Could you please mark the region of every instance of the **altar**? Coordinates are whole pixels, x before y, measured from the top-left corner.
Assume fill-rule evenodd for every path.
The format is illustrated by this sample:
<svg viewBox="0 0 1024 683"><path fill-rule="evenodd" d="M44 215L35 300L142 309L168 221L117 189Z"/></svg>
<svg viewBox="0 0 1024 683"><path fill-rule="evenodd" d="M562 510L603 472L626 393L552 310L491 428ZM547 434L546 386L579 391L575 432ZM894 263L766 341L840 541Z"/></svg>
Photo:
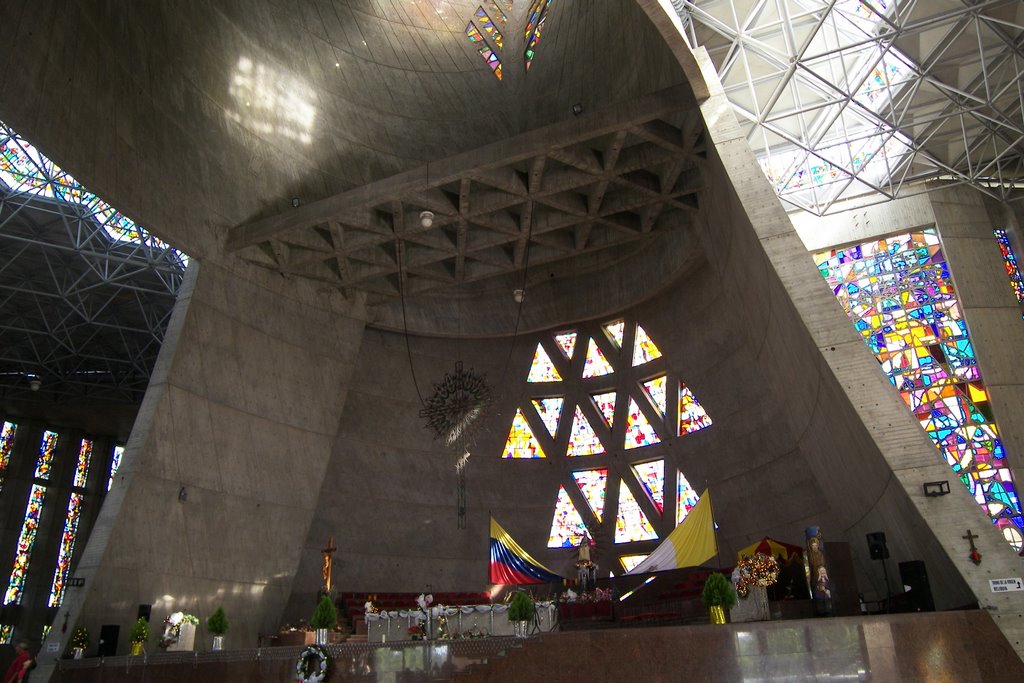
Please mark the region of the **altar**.
<svg viewBox="0 0 1024 683"><path fill-rule="evenodd" d="M448 638L458 634L458 638L514 635L513 624L507 618L508 604L480 604L455 606L435 606L428 608L430 616L417 609L384 611L365 614L368 642L406 641L410 639L409 628L421 624L428 640L438 639L439 633L439 624L442 618L447 622ZM533 633L535 627L541 632L550 632L557 627L557 614L554 602L536 602L536 622L528 624L527 634Z"/></svg>

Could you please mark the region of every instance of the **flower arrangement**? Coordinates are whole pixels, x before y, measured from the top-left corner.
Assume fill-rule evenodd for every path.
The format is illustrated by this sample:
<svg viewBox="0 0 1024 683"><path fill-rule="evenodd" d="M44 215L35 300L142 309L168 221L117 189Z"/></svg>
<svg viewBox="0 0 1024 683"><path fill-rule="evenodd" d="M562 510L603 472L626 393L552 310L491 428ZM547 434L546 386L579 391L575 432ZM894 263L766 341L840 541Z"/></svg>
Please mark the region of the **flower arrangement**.
<svg viewBox="0 0 1024 683"><path fill-rule="evenodd" d="M476 639L483 638L488 635L480 629L478 625L474 625L471 629L467 630L462 633L462 638L467 639Z"/></svg>
<svg viewBox="0 0 1024 683"><path fill-rule="evenodd" d="M83 626L77 628L73 633L71 640L71 647L84 650L88 648L90 643L90 636L87 628Z"/></svg>
<svg viewBox="0 0 1024 683"><path fill-rule="evenodd" d="M295 675L298 682L303 683L320 683L325 680L330 670L331 658L325 649L316 645L309 645L301 652L296 663Z"/></svg>
<svg viewBox="0 0 1024 683"><path fill-rule="evenodd" d="M200 623L195 615L184 613L179 611L171 614L166 617L164 623L164 631L158 644L160 648L165 649L171 645L178 642L182 625L189 624L196 626Z"/></svg>
<svg viewBox="0 0 1024 683"><path fill-rule="evenodd" d="M594 603L606 601L610 601L612 592L611 588L605 589L598 587L593 590L578 594L570 589L566 590L559 598L560 602L573 603Z"/></svg>
<svg viewBox="0 0 1024 683"><path fill-rule="evenodd" d="M411 640L422 640L425 636L425 632L422 624L417 623L417 624L408 627L407 633Z"/></svg>
<svg viewBox="0 0 1024 683"><path fill-rule="evenodd" d="M380 612L379 608L372 599L366 601L364 605L364 610L366 614L376 614Z"/></svg>
<svg viewBox="0 0 1024 683"><path fill-rule="evenodd" d="M763 553L756 553L753 557L745 558L738 563L735 571L736 581L736 591L741 598L745 598L749 593L750 588L754 586L765 587L772 585L778 580L779 568L777 561L771 556Z"/></svg>
<svg viewBox="0 0 1024 683"><path fill-rule="evenodd" d="M130 642L139 644L147 642L150 636L150 628L148 623L143 617L139 617L133 624L130 635Z"/></svg>
<svg viewBox="0 0 1024 683"><path fill-rule="evenodd" d="M707 607L719 607L723 609L730 609L735 606L736 600L736 595L728 579L722 574L716 571L710 574L707 579L702 590L701 597L702 603Z"/></svg>
<svg viewBox="0 0 1024 683"><path fill-rule="evenodd" d="M416 602L420 609L426 612L428 607L433 603L433 598L432 594L421 594L417 597Z"/></svg>

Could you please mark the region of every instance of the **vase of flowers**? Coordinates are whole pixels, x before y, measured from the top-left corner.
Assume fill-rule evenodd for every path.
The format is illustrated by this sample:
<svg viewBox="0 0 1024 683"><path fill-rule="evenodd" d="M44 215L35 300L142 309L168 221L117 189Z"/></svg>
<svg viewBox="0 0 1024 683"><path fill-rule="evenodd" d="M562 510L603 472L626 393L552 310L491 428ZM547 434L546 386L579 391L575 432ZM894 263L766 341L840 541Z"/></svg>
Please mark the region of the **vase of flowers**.
<svg viewBox="0 0 1024 683"><path fill-rule="evenodd" d="M82 659L86 650L89 647L90 641L89 633L86 627L82 626L77 628L74 632L71 639L71 645L72 655L74 659Z"/></svg>
<svg viewBox="0 0 1024 683"><path fill-rule="evenodd" d="M219 606L215 612L209 618L207 622L207 630L213 636L212 651L218 651L223 650L224 635L228 629L229 625L224 612L223 608Z"/></svg>
<svg viewBox="0 0 1024 683"><path fill-rule="evenodd" d="M423 626L418 623L408 627L407 632L409 639L414 641L423 640L425 636L425 632Z"/></svg>
<svg viewBox="0 0 1024 683"><path fill-rule="evenodd" d="M734 572L736 592L741 599L753 601L752 614L752 620L767 620L771 617L767 595L767 587L776 583L779 575L779 567L777 562L772 556L757 552L753 557L745 557L738 563Z"/></svg>
<svg viewBox="0 0 1024 683"><path fill-rule="evenodd" d="M132 656L141 655L144 643L148 641L150 636L150 628L148 623L143 617L139 617L133 625L130 634L131 649L130 652Z"/></svg>
<svg viewBox="0 0 1024 683"><path fill-rule="evenodd" d="M321 598L310 620L310 625L315 631L315 642L319 645L324 645L328 644L329 636L329 630L334 628L337 623L337 614L336 609L330 597L325 594Z"/></svg>
<svg viewBox="0 0 1024 683"><path fill-rule="evenodd" d="M736 594L729 580L722 573L714 572L707 578L701 594L702 603L709 609L709 616L712 624L726 624L726 619L725 611L736 605Z"/></svg>
<svg viewBox="0 0 1024 683"><path fill-rule="evenodd" d="M513 629L515 637L527 637L529 621L533 619L535 615L535 605L530 595L524 591L518 591L513 596L508 610L507 617L509 621L513 623Z"/></svg>

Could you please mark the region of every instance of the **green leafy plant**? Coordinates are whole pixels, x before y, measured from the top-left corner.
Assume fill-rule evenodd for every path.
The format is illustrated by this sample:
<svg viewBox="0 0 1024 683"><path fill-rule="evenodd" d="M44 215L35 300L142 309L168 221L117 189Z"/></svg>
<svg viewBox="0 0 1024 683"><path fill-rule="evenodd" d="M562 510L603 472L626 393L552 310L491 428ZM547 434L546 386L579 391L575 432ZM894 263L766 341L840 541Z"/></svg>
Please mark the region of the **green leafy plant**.
<svg viewBox="0 0 1024 683"><path fill-rule="evenodd" d="M724 609L730 609L734 607L736 603L736 594L729 580L721 572L714 572L708 576L702 590L701 597L703 604L707 607L718 606Z"/></svg>
<svg viewBox="0 0 1024 683"><path fill-rule="evenodd" d="M148 622L140 616L133 625L130 634L130 641L133 643L144 643L150 639L150 627Z"/></svg>
<svg viewBox="0 0 1024 683"><path fill-rule="evenodd" d="M207 629L213 636L222 636L227 632L229 625L227 618L222 607L218 607L216 611L209 618L207 622Z"/></svg>
<svg viewBox="0 0 1024 683"><path fill-rule="evenodd" d="M337 614L335 606L329 596L325 595L321 597L310 620L310 625L315 629L331 629L337 624Z"/></svg>
<svg viewBox="0 0 1024 683"><path fill-rule="evenodd" d="M88 648L90 643L90 636L87 628L83 626L77 628L74 632L71 639L71 644L72 648L79 648L84 650Z"/></svg>
<svg viewBox="0 0 1024 683"><path fill-rule="evenodd" d="M509 621L525 621L533 619L535 612L534 602L528 593L520 590L513 595L507 616Z"/></svg>

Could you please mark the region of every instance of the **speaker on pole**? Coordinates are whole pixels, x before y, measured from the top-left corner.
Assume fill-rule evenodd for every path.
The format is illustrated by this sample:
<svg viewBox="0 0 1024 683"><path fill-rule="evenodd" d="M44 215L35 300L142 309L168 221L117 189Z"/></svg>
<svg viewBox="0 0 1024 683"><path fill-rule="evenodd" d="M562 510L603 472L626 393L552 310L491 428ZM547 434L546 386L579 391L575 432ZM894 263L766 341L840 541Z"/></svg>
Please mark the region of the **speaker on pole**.
<svg viewBox="0 0 1024 683"><path fill-rule="evenodd" d="M913 611L935 611L934 602L924 561L919 560L899 562L899 568L901 579L906 591L903 603Z"/></svg>
<svg viewBox="0 0 1024 683"><path fill-rule="evenodd" d="M883 560L889 558L889 552L886 543L885 533L881 532L873 532L866 535L871 560Z"/></svg>

